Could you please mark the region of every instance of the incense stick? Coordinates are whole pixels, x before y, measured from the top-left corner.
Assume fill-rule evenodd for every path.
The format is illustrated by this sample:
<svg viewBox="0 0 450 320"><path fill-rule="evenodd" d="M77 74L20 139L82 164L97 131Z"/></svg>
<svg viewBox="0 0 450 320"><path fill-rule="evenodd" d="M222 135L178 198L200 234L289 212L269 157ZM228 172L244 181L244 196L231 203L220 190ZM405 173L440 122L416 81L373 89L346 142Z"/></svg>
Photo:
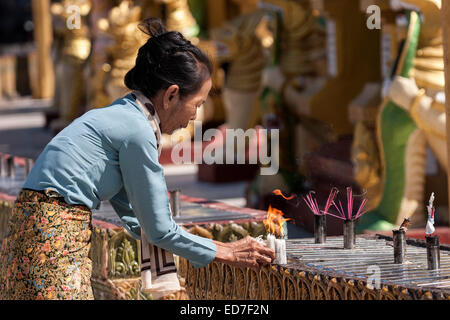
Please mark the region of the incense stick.
<svg viewBox="0 0 450 320"><path fill-rule="evenodd" d="M307 198L303 197L303 199L312 213L316 215L326 215L333 202L338 192L337 188L333 187L331 190L324 208L324 210L320 210L317 200L311 195L316 192L310 191L306 197Z"/></svg>
<svg viewBox="0 0 450 320"><path fill-rule="evenodd" d="M326 212L325 214L329 215L342 220L346 220L346 219L340 216L335 215L330 213L331 212Z"/></svg>
<svg viewBox="0 0 450 320"><path fill-rule="evenodd" d="M313 198L312 193L314 193L314 191L310 191L308 195L306 196L306 200L304 196L303 199L307 205L310 210L316 215L321 215L319 207L316 200Z"/></svg>
<svg viewBox="0 0 450 320"><path fill-rule="evenodd" d="M334 187L331 190L328 198L324 209L323 211L328 212L328 211L332 204L338 192L338 189Z"/></svg>
<svg viewBox="0 0 450 320"><path fill-rule="evenodd" d="M347 214L345 211L341 201L339 199L339 205L334 201L333 200L333 205L340 216L340 219L347 220L356 220L361 216L367 212L363 210L367 202L366 198L363 199L356 213L353 213L353 204L354 206L353 192L351 188L347 186ZM327 214L333 215L332 214L328 212Z"/></svg>

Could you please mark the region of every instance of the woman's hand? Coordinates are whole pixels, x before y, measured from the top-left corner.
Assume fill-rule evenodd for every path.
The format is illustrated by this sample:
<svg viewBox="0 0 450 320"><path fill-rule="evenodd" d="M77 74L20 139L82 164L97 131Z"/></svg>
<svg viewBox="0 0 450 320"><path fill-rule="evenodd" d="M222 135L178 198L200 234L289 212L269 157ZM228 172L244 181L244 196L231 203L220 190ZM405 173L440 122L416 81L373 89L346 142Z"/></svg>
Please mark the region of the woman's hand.
<svg viewBox="0 0 450 320"><path fill-rule="evenodd" d="M225 243L214 241L217 247L217 252L215 261L222 262L233 266L246 268L245 267L251 268L257 271L262 266L271 263L275 257L275 252L271 249L260 243L252 237L248 236L243 239L230 243Z"/></svg>

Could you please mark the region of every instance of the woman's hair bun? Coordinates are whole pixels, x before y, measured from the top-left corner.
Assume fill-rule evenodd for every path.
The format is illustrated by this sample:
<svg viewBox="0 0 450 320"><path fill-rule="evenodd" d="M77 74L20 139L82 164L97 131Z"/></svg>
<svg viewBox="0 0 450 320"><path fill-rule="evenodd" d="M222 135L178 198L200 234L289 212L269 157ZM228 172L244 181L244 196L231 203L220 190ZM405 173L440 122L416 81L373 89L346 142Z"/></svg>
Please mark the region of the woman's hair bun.
<svg viewBox="0 0 450 320"><path fill-rule="evenodd" d="M148 35L152 37L156 37L161 35L167 33L167 30L160 19L151 17L144 20L138 26L141 31Z"/></svg>
<svg viewBox="0 0 450 320"><path fill-rule="evenodd" d="M154 97L160 89L165 89L174 84L179 86L179 91L180 97L185 97L198 91L206 80L211 77L213 70L212 64L207 55L183 36L180 32L174 31L168 31L159 18L147 18L139 25L139 29L150 36L146 42L138 51L135 65L126 75L124 80L126 86L132 90L139 90L149 98Z"/></svg>

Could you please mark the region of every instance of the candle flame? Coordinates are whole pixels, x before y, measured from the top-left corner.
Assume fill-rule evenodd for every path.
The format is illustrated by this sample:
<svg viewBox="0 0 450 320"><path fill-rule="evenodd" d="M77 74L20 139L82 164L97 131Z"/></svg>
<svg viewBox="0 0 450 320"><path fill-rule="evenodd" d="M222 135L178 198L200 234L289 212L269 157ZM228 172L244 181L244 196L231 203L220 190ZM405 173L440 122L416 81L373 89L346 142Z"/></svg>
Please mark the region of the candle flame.
<svg viewBox="0 0 450 320"><path fill-rule="evenodd" d="M275 235L277 237L282 238L284 237L283 224L287 221L292 220L290 219L283 218L284 213L280 210L275 208L272 208L270 204L267 213L267 218L263 220L264 225L268 233Z"/></svg>
<svg viewBox="0 0 450 320"><path fill-rule="evenodd" d="M273 194L280 196L281 196L285 199L288 200L292 200L294 197L294 195L293 195L289 197L284 196L281 190L279 189L275 189L273 192Z"/></svg>

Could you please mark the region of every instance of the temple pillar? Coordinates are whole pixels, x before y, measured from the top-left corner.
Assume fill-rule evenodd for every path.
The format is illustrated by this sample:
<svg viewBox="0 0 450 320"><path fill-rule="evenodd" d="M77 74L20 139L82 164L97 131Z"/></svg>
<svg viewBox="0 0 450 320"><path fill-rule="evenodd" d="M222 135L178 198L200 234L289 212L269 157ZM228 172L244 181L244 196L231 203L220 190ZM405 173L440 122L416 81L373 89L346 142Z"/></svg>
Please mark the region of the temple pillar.
<svg viewBox="0 0 450 320"><path fill-rule="evenodd" d="M449 119L450 115L450 99L447 97L450 97L450 61L449 63L450 55L450 43L449 39L450 35L450 0L442 0L442 17L443 35L444 55L445 77L445 92L446 100L445 104L446 114L446 118ZM446 121L447 156L448 168L450 168L450 121ZM450 187L450 170L447 170L447 178ZM450 203L450 188L448 188L449 205ZM450 217L450 207L448 211Z"/></svg>
<svg viewBox="0 0 450 320"><path fill-rule="evenodd" d="M50 10L50 0L32 0L32 7L34 26L34 36L37 49L38 75L34 88L36 89L33 93L33 98L52 98L54 94L54 75L53 64L51 58L52 32L52 22Z"/></svg>

